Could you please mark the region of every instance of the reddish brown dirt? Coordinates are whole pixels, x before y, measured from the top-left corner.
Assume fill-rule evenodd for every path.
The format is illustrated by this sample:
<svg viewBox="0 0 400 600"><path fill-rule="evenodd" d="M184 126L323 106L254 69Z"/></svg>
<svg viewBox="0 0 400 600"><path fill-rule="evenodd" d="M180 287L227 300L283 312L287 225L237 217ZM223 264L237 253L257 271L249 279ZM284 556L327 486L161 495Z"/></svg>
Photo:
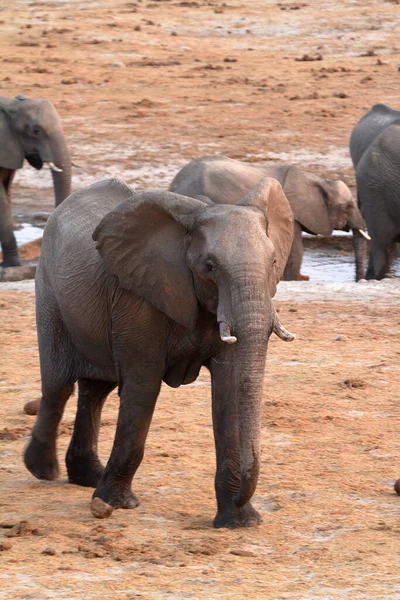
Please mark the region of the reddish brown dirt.
<svg viewBox="0 0 400 600"><path fill-rule="evenodd" d="M60 481L49 483L33 480L20 459L34 420L21 412L24 403L39 396L40 385L32 292L0 291L0 328L2 355L0 366L0 598L173 599L375 599L400 597L398 548L400 500L393 492L393 482L399 475L399 339L398 307L393 303L366 303L341 303L339 294L326 304L280 303L282 322L299 335L291 346L271 339L264 397L262 472L254 502L265 518L260 528L237 531L216 531L210 526L216 509L213 487L214 459L208 374L202 371L198 383L175 390L163 387L149 437L145 459L133 487L143 503L135 511L115 511L109 520L98 521L89 514L91 490L67 484L63 461L74 418L74 399L68 405L59 436ZM166 184L183 161L202 153L220 152L258 162L284 152L321 173L338 174L352 185L354 176L344 157L352 125L374 103L380 101L399 107L398 3L375 0L361 2L250 2L139 2L29 2L16 0L1 11L2 95L24 94L52 99L60 113L75 162L74 187L108 174L120 174L134 186ZM35 171L14 185L14 212L24 215L52 209L51 188L37 186ZM104 408L99 454L106 460L112 444L118 400L113 394ZM322 61L296 61L296 59L321 53Z"/></svg>
<svg viewBox="0 0 400 600"><path fill-rule="evenodd" d="M34 322L34 294L8 291L0 293L0 307L3 355L0 371L2 429L0 443L2 493L0 543L11 542L11 548L0 552L0 579L6 598L136 598L305 598L397 598L399 579L398 550L400 498L393 492L393 482L399 474L399 323L387 320L397 309L370 305L337 303L311 304L280 303L281 320L298 335L297 341L289 345L271 338L263 404L262 472L254 502L265 518L260 528L237 531L218 531L211 529L215 508L213 485L214 456L210 408L210 387L207 372L202 372L197 384L174 390L163 386L149 437L146 454L133 486L143 504L133 511L115 511L109 520L97 521L90 513L91 490L67 484L63 461L74 419L75 399L68 405L58 440L61 480L51 483L35 481L22 465L21 456L34 419L21 413L25 402L39 396L40 386ZM106 460L112 444L118 400L113 393L105 407L101 432L100 454ZM31 529L8 539L8 526L27 520ZM335 342L336 334L345 338Z"/></svg>

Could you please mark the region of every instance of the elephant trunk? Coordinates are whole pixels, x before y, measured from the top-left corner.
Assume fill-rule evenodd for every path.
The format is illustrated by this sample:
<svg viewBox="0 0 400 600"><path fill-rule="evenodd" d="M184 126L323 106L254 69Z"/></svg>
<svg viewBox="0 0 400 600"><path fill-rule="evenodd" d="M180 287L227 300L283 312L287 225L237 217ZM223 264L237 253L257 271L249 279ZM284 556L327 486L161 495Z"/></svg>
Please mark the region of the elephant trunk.
<svg viewBox="0 0 400 600"><path fill-rule="evenodd" d="M228 286L230 291L228 304L224 301L229 296L220 289L218 311L218 322L228 323L237 341L232 345L234 370L234 397L232 401L236 402L238 419L240 475L239 489L234 499L235 506L242 507L250 500L256 488L259 473L262 395L267 348L267 343L274 319L271 301L267 295L264 269L264 277L261 272L254 275L247 274L237 278Z"/></svg>
<svg viewBox="0 0 400 600"><path fill-rule="evenodd" d="M364 236L359 229L353 229L353 239L352 241L355 254L355 258L356 270L355 280L358 281L365 277L366 270L367 248L367 240Z"/></svg>
<svg viewBox="0 0 400 600"><path fill-rule="evenodd" d="M353 233L353 246L355 254L356 270L356 281L357 281L365 277L365 266L367 254L367 240L370 239L365 230L366 229L366 225L361 213L356 206L349 216L348 224Z"/></svg>
<svg viewBox="0 0 400 600"><path fill-rule="evenodd" d="M52 138L50 146L52 159L52 162L56 169L52 169L52 175L54 187L55 201L55 205L58 206L71 192L71 161L67 145L62 131L60 131Z"/></svg>

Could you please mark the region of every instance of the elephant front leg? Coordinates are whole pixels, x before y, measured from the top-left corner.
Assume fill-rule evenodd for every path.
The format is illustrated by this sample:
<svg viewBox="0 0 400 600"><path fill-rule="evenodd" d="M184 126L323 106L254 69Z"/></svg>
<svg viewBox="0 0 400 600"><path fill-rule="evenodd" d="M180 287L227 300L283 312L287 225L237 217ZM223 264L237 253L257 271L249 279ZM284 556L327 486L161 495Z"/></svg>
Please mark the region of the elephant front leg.
<svg viewBox="0 0 400 600"><path fill-rule="evenodd" d="M139 499L132 493L131 486L133 477L141 463L144 453L144 447L161 384L161 377L156 385L146 387L142 385L124 384L120 387L120 406L116 432L113 448L107 465L93 495L93 499L98 497L107 504L115 508L134 508L139 505ZM150 377L148 381L155 381Z"/></svg>
<svg viewBox="0 0 400 600"><path fill-rule="evenodd" d="M18 251L16 239L13 230L13 220L12 215L11 202L2 181L0 181L0 240L3 256L2 267L13 267L21 265L18 255Z"/></svg>
<svg viewBox="0 0 400 600"><path fill-rule="evenodd" d="M240 487L240 467L238 414L233 385L235 379L231 362L227 356L221 356L211 359L208 365L212 378L212 412L217 466L215 480L215 487L217 502L217 514L213 522L214 528L227 528L250 527L262 523L262 518L249 501L241 509L236 506L233 499L238 494Z"/></svg>
<svg viewBox="0 0 400 600"><path fill-rule="evenodd" d="M287 281L294 280L308 280L310 277L301 275L300 273L304 250L303 248L302 231L300 224L296 221L294 223L294 235L290 254L284 271L283 280Z"/></svg>
<svg viewBox="0 0 400 600"><path fill-rule="evenodd" d="M377 236L371 238L370 252L369 261L366 277L366 279L374 279L381 280L390 272L391 261L392 262L395 251L395 244L394 242L378 239Z"/></svg>

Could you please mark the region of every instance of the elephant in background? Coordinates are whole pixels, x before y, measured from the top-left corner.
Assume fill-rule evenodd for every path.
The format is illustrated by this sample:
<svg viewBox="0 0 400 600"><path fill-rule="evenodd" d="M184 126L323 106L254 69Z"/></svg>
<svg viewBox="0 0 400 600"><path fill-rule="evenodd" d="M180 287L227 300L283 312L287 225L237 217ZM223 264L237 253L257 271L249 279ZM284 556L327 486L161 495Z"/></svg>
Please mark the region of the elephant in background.
<svg viewBox="0 0 400 600"><path fill-rule="evenodd" d="M400 111L395 110L384 104L376 104L369 112L365 114L353 129L350 139L350 152L356 175L358 204L368 227L368 232L371 238L369 261L366 275L366 279L381 279L388 276L396 247L396 243L400 241Z"/></svg>
<svg viewBox="0 0 400 600"><path fill-rule="evenodd" d="M280 184L275 179L265 178L235 205L215 205L209 198L193 199L165 191L134 192L119 180L106 180L74 193L53 212L46 225L36 280L37 325L42 383L42 400L30 443L25 452L25 464L31 473L41 479L55 479L58 474L56 447L57 428L76 381L79 389L76 421L66 460L69 482L95 488L92 511L101 500L111 508L134 508L139 502L131 490L132 479L143 458L145 442L162 381L173 387L195 381L203 364L210 370L212 381L212 410L217 462L215 485L218 509L214 527L235 527L255 525L262 519L250 503L259 476L262 395L268 339L273 331L288 342L294 337L281 326L272 301L291 248L294 218ZM108 394L118 385L120 407L114 445L105 470L96 452L102 406Z"/></svg>
<svg viewBox="0 0 400 600"><path fill-rule="evenodd" d="M329 236L334 229L353 230L353 244L356 256L356 281L364 276L360 269L363 259L359 252L364 248L362 243L365 224L349 189L342 181L326 179L305 171L293 165L278 165L258 167L220 155L201 157L193 160L181 169L168 188L171 191L193 197L200 195L207 196L217 203L225 203L236 202L265 176L276 178L281 184L294 214L294 238L289 258L282 278L286 280L308 279L300 274L303 252L302 231Z"/></svg>
<svg viewBox="0 0 400 600"><path fill-rule="evenodd" d="M18 96L14 98L0 97L0 242L3 254L2 267L11 267L20 265L16 240L14 235L11 205L10 190L16 169L21 169L25 158L35 169L41 169L44 164L48 164L52 171L56 207L71 193L71 162L60 119L53 105L47 99L32 99L25 96Z"/></svg>

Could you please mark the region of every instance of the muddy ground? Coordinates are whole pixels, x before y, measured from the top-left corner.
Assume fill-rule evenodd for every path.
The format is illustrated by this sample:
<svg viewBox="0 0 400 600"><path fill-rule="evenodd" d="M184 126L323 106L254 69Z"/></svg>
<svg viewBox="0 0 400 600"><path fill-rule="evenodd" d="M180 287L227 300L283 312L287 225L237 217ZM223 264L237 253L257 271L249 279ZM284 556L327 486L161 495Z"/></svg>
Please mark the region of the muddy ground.
<svg viewBox="0 0 400 600"><path fill-rule="evenodd" d="M292 345L271 338L265 382L262 471L254 502L265 518L260 528L232 532L212 530L215 503L213 487L214 457L210 410L210 386L206 371L195 384L175 390L163 387L148 440L146 456L134 484L143 504L133 511L116 511L108 521L96 521L89 512L90 490L67 484L63 461L74 417L74 399L67 408L59 436L60 480L52 483L35 481L22 466L21 457L33 420L21 412L24 403L37 397L40 389L32 284L0 287L0 328L2 355L0 366L0 598L149 599L364 599L400 598L400 571L398 555L400 500L393 492L393 482L399 475L399 289L396 280L374 284L280 284L277 303L283 323L298 334ZM227 1L71 2L18 0L4 4L0 14L1 94L51 98L62 118L74 162L73 184L76 189L101 177L120 175L135 188L167 185L178 167L199 154L217 152L254 162L289 160L326 175L342 177L351 187L355 184L346 145L353 124L377 101L399 107L399 9L396 1L254 2ZM26 167L18 173L14 187L14 208L18 220L31 222L36 213L52 211L51 175ZM112 442L118 401L114 393L104 409L99 453L106 461Z"/></svg>

